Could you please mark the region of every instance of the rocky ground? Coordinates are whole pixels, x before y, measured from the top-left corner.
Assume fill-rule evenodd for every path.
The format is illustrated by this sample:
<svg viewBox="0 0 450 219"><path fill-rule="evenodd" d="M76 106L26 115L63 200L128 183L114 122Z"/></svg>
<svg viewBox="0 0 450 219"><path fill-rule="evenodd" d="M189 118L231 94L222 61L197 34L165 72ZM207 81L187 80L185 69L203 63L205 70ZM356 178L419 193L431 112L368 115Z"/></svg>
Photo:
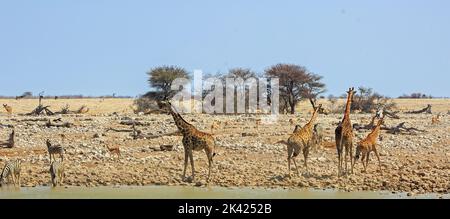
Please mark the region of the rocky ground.
<svg viewBox="0 0 450 219"><path fill-rule="evenodd" d="M406 125L427 131L413 135L393 135L382 131L379 146L383 172L379 173L377 160L372 154L367 173L362 173L362 163L355 165L355 173L347 177L337 177L337 157L334 145L334 129L341 114L319 115L318 122L323 124L326 130L326 138L324 144L310 155L308 162L311 174L303 174L303 156L297 158L301 175L296 175L293 167L291 177L287 177L287 154L285 145L275 143L280 140L286 140L295 127L289 123L289 118L297 118L297 124L305 124L310 115L306 113L297 116L283 115L274 121L257 125L255 121L263 116L253 115L232 116L222 115L185 115L186 119L201 130L209 132L212 121L223 121L218 129L214 131L217 141L215 163L212 179L208 185L228 187L232 186L260 187L333 188L347 191L364 190L376 191L385 190L396 192L423 193L450 193L450 122L447 115L441 118L441 124L431 125L431 115L399 114L401 119L387 119L386 126L393 126L405 121ZM50 138L53 142L62 144L66 150L65 160L66 172L65 184L75 186L134 185L189 185L202 186L206 185L207 167L205 152L195 152L196 178L195 182L183 181L181 177L183 166L184 154L180 136L163 136L177 130L172 119L169 115L135 115L128 113L111 113L95 115L68 115L45 117L52 119L60 118L64 122L74 123L73 127L45 127L45 121L26 121L43 117L15 116L11 118L0 116L0 125L14 125L16 134L16 147L11 149L4 148L0 149L0 166L10 159L19 158L23 160L22 177L22 186L41 186L50 184L49 163L45 139ZM161 137L134 140L129 132L107 131L108 128L121 129L130 129L129 125L119 124L133 119L141 123L137 127L144 135ZM353 123L368 123L371 115L367 114L352 114ZM123 154L120 160L111 155L105 146L120 146ZM6 140L11 129L5 126L0 126L0 140ZM160 151L160 145L173 145L175 149L171 151ZM356 132L355 142L367 135L368 131ZM66 138L62 139L60 134L64 134Z"/></svg>

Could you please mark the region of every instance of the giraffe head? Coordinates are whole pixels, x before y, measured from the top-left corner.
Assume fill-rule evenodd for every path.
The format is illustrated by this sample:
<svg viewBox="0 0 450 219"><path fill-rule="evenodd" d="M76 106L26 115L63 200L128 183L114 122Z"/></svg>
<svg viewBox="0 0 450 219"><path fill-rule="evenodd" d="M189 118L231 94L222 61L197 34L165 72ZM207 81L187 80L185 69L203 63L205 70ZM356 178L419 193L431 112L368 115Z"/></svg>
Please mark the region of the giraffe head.
<svg viewBox="0 0 450 219"><path fill-rule="evenodd" d="M49 139L46 139L46 144L48 148L51 146L51 143Z"/></svg>
<svg viewBox="0 0 450 219"><path fill-rule="evenodd" d="M353 97L353 96L356 92L354 87L352 87L348 89L347 93L349 97Z"/></svg>
<svg viewBox="0 0 450 219"><path fill-rule="evenodd" d="M322 104L319 104L318 106L317 104L317 108L316 106L314 110L315 110L315 112L321 111L319 110L323 109L322 106Z"/></svg>
<svg viewBox="0 0 450 219"><path fill-rule="evenodd" d="M160 109L167 114L171 114L173 111L172 105L171 105L170 101L157 101L157 104Z"/></svg>

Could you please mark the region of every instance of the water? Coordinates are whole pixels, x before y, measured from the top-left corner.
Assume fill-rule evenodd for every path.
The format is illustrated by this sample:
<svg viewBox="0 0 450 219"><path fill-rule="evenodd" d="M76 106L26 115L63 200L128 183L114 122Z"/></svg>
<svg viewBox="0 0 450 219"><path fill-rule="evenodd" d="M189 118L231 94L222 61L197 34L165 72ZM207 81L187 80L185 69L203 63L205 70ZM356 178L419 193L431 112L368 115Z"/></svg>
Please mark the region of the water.
<svg viewBox="0 0 450 219"><path fill-rule="evenodd" d="M290 189L241 188L205 187L174 186L123 186L119 187L61 187L57 188L45 187L25 187L18 189L10 187L6 188L4 187L0 188L0 199L73 199L86 198L113 199L117 198L130 199L199 199L203 198L220 199L295 199L314 199L318 198L333 199L344 199L348 198L367 199L377 199L414 198L437 198L442 197L448 199L450 198L450 194L438 195L440 194L430 194L414 196L407 196L406 193L376 192L346 192L330 190Z"/></svg>

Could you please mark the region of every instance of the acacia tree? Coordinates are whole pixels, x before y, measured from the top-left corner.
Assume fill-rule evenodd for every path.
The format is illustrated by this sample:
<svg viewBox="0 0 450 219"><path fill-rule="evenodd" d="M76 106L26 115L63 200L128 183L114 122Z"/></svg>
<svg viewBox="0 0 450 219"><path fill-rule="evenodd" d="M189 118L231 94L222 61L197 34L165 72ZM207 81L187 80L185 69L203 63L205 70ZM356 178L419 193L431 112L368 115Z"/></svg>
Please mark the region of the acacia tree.
<svg viewBox="0 0 450 219"><path fill-rule="evenodd" d="M171 86L173 81L177 78L184 78L188 79L190 78L187 71L183 68L175 66L161 66L151 69L148 73L149 77L148 81L151 87L155 88L158 95L161 100L167 100L174 96L177 91L171 90Z"/></svg>
<svg viewBox="0 0 450 219"><path fill-rule="evenodd" d="M280 95L280 111L285 111L289 110L291 114L295 114L295 107L299 101L303 98L307 98L314 99L321 93L325 92L325 84L320 81L323 77L308 71L305 67L297 65L291 64L284 64L280 63L272 66L265 70L266 76L271 77L278 77L279 81Z"/></svg>

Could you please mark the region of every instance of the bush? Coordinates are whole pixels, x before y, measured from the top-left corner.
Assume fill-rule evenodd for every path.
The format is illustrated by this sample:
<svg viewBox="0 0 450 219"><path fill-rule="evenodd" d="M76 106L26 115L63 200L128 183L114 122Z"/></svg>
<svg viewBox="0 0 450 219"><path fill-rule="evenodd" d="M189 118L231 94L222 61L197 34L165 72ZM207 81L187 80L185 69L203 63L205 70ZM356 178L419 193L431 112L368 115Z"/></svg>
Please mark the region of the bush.
<svg viewBox="0 0 450 219"><path fill-rule="evenodd" d="M142 96L135 100L134 101L133 105L135 106L133 109L134 113L138 113L140 112L147 113L153 110L158 110L159 108L157 103L156 100L143 96Z"/></svg>
<svg viewBox="0 0 450 219"><path fill-rule="evenodd" d="M358 91L355 95L354 95L351 108L353 110L358 110L362 112L368 113L372 113L382 108L386 110L391 110L396 107L395 106L395 102L394 104L390 99L375 92L374 92L372 88L360 87L359 86Z"/></svg>

